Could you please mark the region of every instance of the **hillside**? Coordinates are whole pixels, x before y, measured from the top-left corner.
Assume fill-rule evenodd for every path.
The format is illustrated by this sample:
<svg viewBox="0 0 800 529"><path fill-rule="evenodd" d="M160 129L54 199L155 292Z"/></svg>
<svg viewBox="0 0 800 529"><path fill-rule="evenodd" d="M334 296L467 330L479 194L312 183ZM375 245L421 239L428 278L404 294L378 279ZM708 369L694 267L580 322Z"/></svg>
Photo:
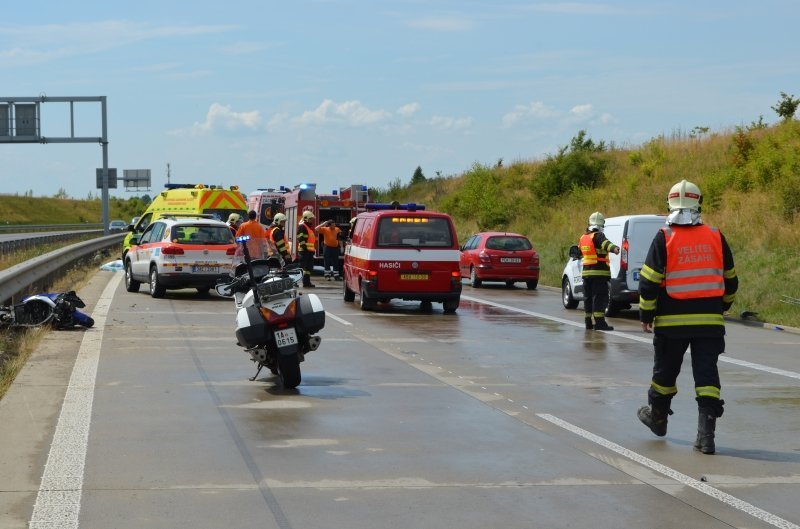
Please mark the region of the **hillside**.
<svg viewBox="0 0 800 529"><path fill-rule="evenodd" d="M575 244L592 212L600 211L606 216L666 212L666 195L673 184L685 178L699 185L704 194L703 217L705 223L721 228L734 252L740 288L732 314L745 310L758 313L758 318L777 324L800 327L800 305L786 303L782 295L800 299L800 267L797 262L798 249L791 241L800 228L800 122L791 121L770 127L755 123L730 133L693 137L656 138L641 146L624 149L597 143L580 132L569 145L543 160L488 167L477 164L463 175L434 178L405 186L396 181L387 190L380 191L380 199L424 203L431 209L447 211L453 215L462 241L478 230L497 229L523 233L530 237L541 256L542 277L539 284L560 287L560 278L570 245Z"/></svg>
<svg viewBox="0 0 800 529"><path fill-rule="evenodd" d="M85 200L55 197L39 197L12 195L0 195L0 224L4 225L15 224L77 224L86 223L93 224L100 223L102 219L102 205L100 199L91 199ZM128 221L145 209L144 203L137 197L126 199L112 197L109 201L109 214L110 220L119 219Z"/></svg>

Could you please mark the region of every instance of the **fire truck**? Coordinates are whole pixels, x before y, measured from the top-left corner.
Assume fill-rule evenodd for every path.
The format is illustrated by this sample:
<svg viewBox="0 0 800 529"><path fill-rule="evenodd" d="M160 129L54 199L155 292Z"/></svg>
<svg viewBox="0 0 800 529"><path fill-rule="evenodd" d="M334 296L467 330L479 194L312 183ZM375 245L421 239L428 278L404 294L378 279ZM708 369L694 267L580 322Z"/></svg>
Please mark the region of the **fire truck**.
<svg viewBox="0 0 800 529"><path fill-rule="evenodd" d="M303 211L311 211L315 217L314 226L331 219L342 231L343 235L347 236L350 226L349 222L351 218L366 210L366 204L370 202L369 189L364 185L353 185L335 190L328 194L319 193L315 184L301 184L284 194L284 212L287 217L286 228L285 232L293 257L297 257L296 241L298 226L302 219ZM322 245L318 239L315 256L315 264L322 264Z"/></svg>
<svg viewBox="0 0 800 529"><path fill-rule="evenodd" d="M278 189L271 188L263 189L260 188L250 193L247 198L247 205L248 211L256 211L258 220L262 225L266 226L270 225L275 214L284 212L284 203L287 190L283 185Z"/></svg>

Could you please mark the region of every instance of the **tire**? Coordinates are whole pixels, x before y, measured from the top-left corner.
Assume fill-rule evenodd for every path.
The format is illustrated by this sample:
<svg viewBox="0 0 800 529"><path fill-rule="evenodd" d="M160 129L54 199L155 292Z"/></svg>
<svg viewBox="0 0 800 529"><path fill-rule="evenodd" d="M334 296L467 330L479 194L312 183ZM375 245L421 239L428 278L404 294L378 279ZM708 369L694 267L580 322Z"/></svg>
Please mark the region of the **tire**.
<svg viewBox="0 0 800 529"><path fill-rule="evenodd" d="M210 287L197 287L196 289L198 293L199 296L208 296L210 291Z"/></svg>
<svg viewBox="0 0 800 529"><path fill-rule="evenodd" d="M459 305L460 301L460 299L455 299L457 300L453 300L445 301L443 303L443 309L445 313L454 313L457 309Z"/></svg>
<svg viewBox="0 0 800 529"><path fill-rule="evenodd" d="M156 298L161 298L165 295L166 289L164 286L159 283L158 278L157 268L153 266L150 271L150 291L151 297Z"/></svg>
<svg viewBox="0 0 800 529"><path fill-rule="evenodd" d="M355 292L350 289L345 280L342 281L343 285L343 300L346 302L353 302L355 299Z"/></svg>
<svg viewBox="0 0 800 529"><path fill-rule="evenodd" d="M532 280L526 281L526 286L528 290L536 290L536 289L538 285L538 279L536 280Z"/></svg>
<svg viewBox="0 0 800 529"><path fill-rule="evenodd" d="M507 280L505 283L508 288L514 288L515 282L516 281Z"/></svg>
<svg viewBox="0 0 800 529"><path fill-rule="evenodd" d="M129 292L135 293L139 291L141 283L133 278L132 274L131 265L130 261L125 261L125 282L126 290Z"/></svg>
<svg viewBox="0 0 800 529"><path fill-rule="evenodd" d="M297 354L287 355L278 354L277 363L278 371L278 375L281 381L282 385L285 389L294 389L301 383L301 374L299 358Z"/></svg>
<svg viewBox="0 0 800 529"><path fill-rule="evenodd" d="M374 310L376 306L376 301L366 296L365 292L362 290L359 297L360 309L364 311Z"/></svg>
<svg viewBox="0 0 800 529"><path fill-rule="evenodd" d="M477 276L477 275L476 271L474 267L470 267L470 283L473 288L480 288L482 284L482 280L480 280Z"/></svg>
<svg viewBox="0 0 800 529"><path fill-rule="evenodd" d="M628 310L631 306L630 304L622 302L616 302L610 299L608 305L605 311L605 316L612 317L618 315L621 310Z"/></svg>
<svg viewBox="0 0 800 529"><path fill-rule="evenodd" d="M579 303L574 297L568 280L565 276L562 281L562 300L563 306L567 309L576 309Z"/></svg>
<svg viewBox="0 0 800 529"><path fill-rule="evenodd" d="M432 311L432 302L428 301L422 301L420 304L420 310L423 312L428 313Z"/></svg>
<svg viewBox="0 0 800 529"><path fill-rule="evenodd" d="M87 317L84 322L80 324L82 326L86 328L90 328L94 326L95 322L92 317Z"/></svg>

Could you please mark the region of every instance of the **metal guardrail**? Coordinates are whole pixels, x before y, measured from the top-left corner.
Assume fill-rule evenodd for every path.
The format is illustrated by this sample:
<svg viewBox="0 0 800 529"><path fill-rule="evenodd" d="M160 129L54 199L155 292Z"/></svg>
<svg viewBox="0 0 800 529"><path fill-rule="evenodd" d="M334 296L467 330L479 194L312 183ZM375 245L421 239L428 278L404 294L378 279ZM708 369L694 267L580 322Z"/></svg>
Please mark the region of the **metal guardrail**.
<svg viewBox="0 0 800 529"><path fill-rule="evenodd" d="M61 224L39 225L0 225L0 233L20 233L42 231L77 230L88 230L103 229L103 223L84 223L82 224Z"/></svg>
<svg viewBox="0 0 800 529"><path fill-rule="evenodd" d="M86 241L53 251L16 265L0 272L0 304L11 304L19 298L30 294L34 290L47 288L47 283L58 274L78 261L100 251L112 248L118 251L111 253L116 257L125 233L119 233Z"/></svg>
<svg viewBox="0 0 800 529"><path fill-rule="evenodd" d="M0 241L0 254L23 250L54 242L62 242L77 239L89 235L103 234L102 228L97 230L90 230L70 232L50 233L39 236L28 236L15 239L4 240Z"/></svg>

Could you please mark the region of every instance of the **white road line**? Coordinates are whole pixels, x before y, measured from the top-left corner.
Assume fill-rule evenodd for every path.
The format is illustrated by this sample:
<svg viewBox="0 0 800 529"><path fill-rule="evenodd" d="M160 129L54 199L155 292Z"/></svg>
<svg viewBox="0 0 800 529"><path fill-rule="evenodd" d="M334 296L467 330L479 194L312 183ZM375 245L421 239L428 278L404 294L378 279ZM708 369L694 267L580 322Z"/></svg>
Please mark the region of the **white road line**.
<svg viewBox="0 0 800 529"><path fill-rule="evenodd" d="M697 480L610 441L549 414L537 414L537 416L588 440L604 447L626 458L649 468L667 477L696 490L745 513L761 521L782 529L800 529L800 526L761 509L753 505L721 491L703 482Z"/></svg>
<svg viewBox="0 0 800 529"><path fill-rule="evenodd" d="M526 310L502 304L479 298L461 295L461 299L487 305L506 310L511 311L576 327L583 328L585 324L545 314ZM768 373L795 379L800 380L800 373L771 367L764 365L736 359L728 356L720 356L718 361L737 365ZM649 338L616 331L603 331L603 334L611 335L647 344L652 344L652 334Z"/></svg>
<svg viewBox="0 0 800 529"><path fill-rule="evenodd" d="M350 326L352 325L352 323L341 318L328 311L325 311L326 315L336 321L343 325Z"/></svg>
<svg viewBox="0 0 800 529"><path fill-rule="evenodd" d="M78 529L79 515L86 455L97 369L107 315L114 293L124 274L115 274L101 295L92 314L96 325L85 332L70 379L57 424L29 525L29 529Z"/></svg>

